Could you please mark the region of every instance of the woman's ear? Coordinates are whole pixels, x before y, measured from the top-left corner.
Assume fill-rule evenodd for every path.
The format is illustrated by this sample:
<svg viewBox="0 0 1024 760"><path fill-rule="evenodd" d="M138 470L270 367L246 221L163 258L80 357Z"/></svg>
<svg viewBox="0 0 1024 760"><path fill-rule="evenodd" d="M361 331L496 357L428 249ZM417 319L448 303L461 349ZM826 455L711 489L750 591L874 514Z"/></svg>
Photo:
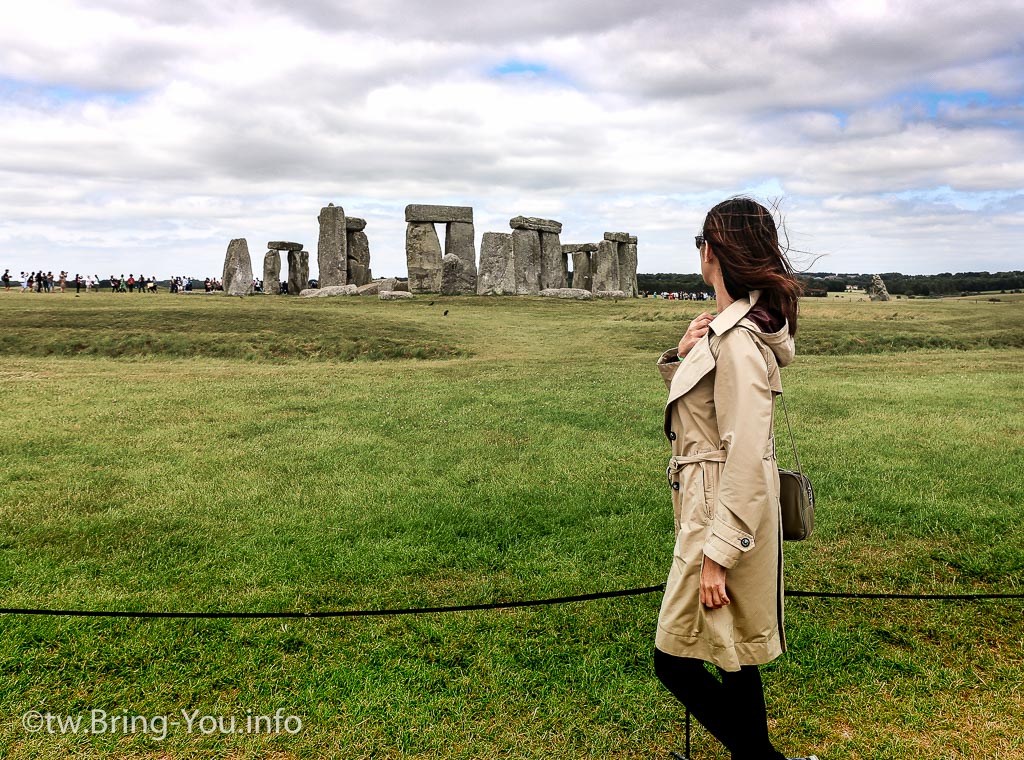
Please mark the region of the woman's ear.
<svg viewBox="0 0 1024 760"><path fill-rule="evenodd" d="M704 245L704 249L702 255L706 263L710 264L714 262L714 256L711 250L710 242L705 239Z"/></svg>

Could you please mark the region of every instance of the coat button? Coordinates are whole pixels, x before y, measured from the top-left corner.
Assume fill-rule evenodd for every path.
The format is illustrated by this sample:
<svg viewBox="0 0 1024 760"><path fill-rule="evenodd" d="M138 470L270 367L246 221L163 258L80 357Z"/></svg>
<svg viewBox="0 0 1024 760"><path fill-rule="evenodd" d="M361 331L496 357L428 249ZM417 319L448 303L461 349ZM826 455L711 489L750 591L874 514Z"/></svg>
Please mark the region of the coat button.
<svg viewBox="0 0 1024 760"><path fill-rule="evenodd" d="M680 485L678 481L672 483L672 486L673 490L677 490L678 491L680 487Z"/></svg>
<svg viewBox="0 0 1024 760"><path fill-rule="evenodd" d="M743 537L740 542L741 546L745 548L749 547L751 543L749 538Z"/></svg>
<svg viewBox="0 0 1024 760"><path fill-rule="evenodd" d="M671 441L675 441L677 437L676 433L674 431L670 431L668 434L668 439Z"/></svg>

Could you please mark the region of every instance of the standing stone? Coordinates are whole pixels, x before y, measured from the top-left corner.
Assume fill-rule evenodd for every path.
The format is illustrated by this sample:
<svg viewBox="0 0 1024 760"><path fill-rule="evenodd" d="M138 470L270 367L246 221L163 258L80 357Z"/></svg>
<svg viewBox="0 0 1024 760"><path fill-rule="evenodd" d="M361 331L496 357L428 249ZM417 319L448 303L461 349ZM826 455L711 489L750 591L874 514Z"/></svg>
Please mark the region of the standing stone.
<svg viewBox="0 0 1024 760"><path fill-rule="evenodd" d="M618 242L603 239L598 245L598 251L594 254L592 288L593 292L619 290Z"/></svg>
<svg viewBox="0 0 1024 760"><path fill-rule="evenodd" d="M480 265L477 289L478 295L510 295L516 293L516 285L511 234L489 232L483 234L480 256Z"/></svg>
<svg viewBox="0 0 1024 760"><path fill-rule="evenodd" d="M470 269L468 264L458 255L451 253L444 255L442 261L441 295L453 295L474 294L476 286L476 272Z"/></svg>
<svg viewBox="0 0 1024 760"><path fill-rule="evenodd" d="M462 287L469 287L463 293L468 294L476 294L477 276L475 238L475 231L473 223L457 222L446 223L445 255L452 254L457 256L462 260L463 264L461 279Z"/></svg>
<svg viewBox="0 0 1024 760"><path fill-rule="evenodd" d="M409 291L413 293L438 293L441 287L441 245L432 222L411 222L407 225L406 248L409 282Z"/></svg>
<svg viewBox="0 0 1024 760"><path fill-rule="evenodd" d="M514 229L512 233L513 260L515 275L515 293L520 294L537 295L540 290L541 260L541 250L540 233L534 230Z"/></svg>
<svg viewBox="0 0 1024 760"><path fill-rule="evenodd" d="M591 261L592 254L585 251L581 251L572 254L573 258L573 273L572 282L573 288L584 289L588 291L593 291L593 279Z"/></svg>
<svg viewBox="0 0 1024 760"><path fill-rule="evenodd" d="M297 295L303 290L308 288L309 272L309 254L305 251L288 251L288 293L291 295Z"/></svg>
<svg viewBox="0 0 1024 760"><path fill-rule="evenodd" d="M347 283L359 286L367 284L370 280L370 255L368 239L364 231L358 230L349 230L346 235L347 241Z"/></svg>
<svg viewBox="0 0 1024 760"><path fill-rule="evenodd" d="M347 284L347 263L346 220L343 208L330 204L322 209L318 217L319 225L319 236L317 254L320 287L324 287Z"/></svg>
<svg viewBox="0 0 1024 760"><path fill-rule="evenodd" d="M253 291L253 278L251 260L245 238L231 240L226 253L222 277L222 282L225 295L251 295Z"/></svg>
<svg viewBox="0 0 1024 760"><path fill-rule="evenodd" d="M541 258L541 289L560 289L566 287L568 277L566 259L562 252L562 248L558 234L549 232L540 232Z"/></svg>
<svg viewBox="0 0 1024 760"><path fill-rule="evenodd" d="M263 290L264 294L277 295L280 293L280 283L281 261L280 252L275 250L269 250L265 255L263 265Z"/></svg>
<svg viewBox="0 0 1024 760"><path fill-rule="evenodd" d="M620 281L623 285L622 289L626 292L628 297L637 297L641 294L638 287L637 274L638 261L637 236L630 236L626 245L626 259L628 270L628 283L624 278L620 271Z"/></svg>
<svg viewBox="0 0 1024 760"><path fill-rule="evenodd" d="M871 301L890 301L890 296L884 283L879 274L872 275L872 280L867 289L867 293Z"/></svg>

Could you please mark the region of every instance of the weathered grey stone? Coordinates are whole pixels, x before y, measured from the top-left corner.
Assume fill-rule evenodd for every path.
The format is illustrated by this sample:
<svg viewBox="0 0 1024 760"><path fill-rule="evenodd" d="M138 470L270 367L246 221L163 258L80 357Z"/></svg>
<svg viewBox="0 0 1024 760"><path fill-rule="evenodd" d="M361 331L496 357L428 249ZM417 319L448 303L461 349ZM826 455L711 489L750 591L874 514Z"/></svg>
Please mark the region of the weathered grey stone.
<svg viewBox="0 0 1024 760"><path fill-rule="evenodd" d="M282 251L301 251L303 247L303 244L299 243L283 241L270 241L267 245L268 249Z"/></svg>
<svg viewBox="0 0 1024 760"><path fill-rule="evenodd" d="M370 255L368 239L365 233L359 230L349 230L346 235L347 244L347 283L359 286L369 283L369 273Z"/></svg>
<svg viewBox="0 0 1024 760"><path fill-rule="evenodd" d="M411 298L413 297L411 293L407 291L380 291L378 296L380 300L399 300Z"/></svg>
<svg viewBox="0 0 1024 760"><path fill-rule="evenodd" d="M318 217L319 225L319 234L317 252L317 261L319 269L319 283L321 287L344 285L348 282L347 269L346 217L342 207L331 204L322 208Z"/></svg>
<svg viewBox="0 0 1024 760"><path fill-rule="evenodd" d="M568 254L583 253L581 252L592 253L597 251L597 244L591 243L586 243L582 244L562 244L562 252Z"/></svg>
<svg viewBox="0 0 1024 760"><path fill-rule="evenodd" d="M433 224L428 222L412 222L407 225L406 242L407 263L409 276L409 291L415 293L436 293L440 291L441 281L441 262L442 256L440 242Z"/></svg>
<svg viewBox="0 0 1024 760"><path fill-rule="evenodd" d="M277 295L280 293L280 284L281 262L280 252L275 250L270 250L265 255L263 265L263 290L264 294Z"/></svg>
<svg viewBox="0 0 1024 760"><path fill-rule="evenodd" d="M625 298L626 294L621 290L600 290L595 292L595 296L599 298Z"/></svg>
<svg viewBox="0 0 1024 760"><path fill-rule="evenodd" d="M537 295L540 289L541 255L540 233L534 230L514 229L512 235L513 260L515 275L515 292L519 294Z"/></svg>
<svg viewBox="0 0 1024 760"><path fill-rule="evenodd" d="M320 297L343 296L355 296L360 295L357 286L351 284L339 286L329 286L321 288L307 288L299 292L300 297Z"/></svg>
<svg viewBox="0 0 1024 760"><path fill-rule="evenodd" d="M592 270L593 274L592 287L594 292L617 290L619 286L618 243L603 239L598 245L598 251L593 254Z"/></svg>
<svg viewBox="0 0 1024 760"><path fill-rule="evenodd" d="M879 274L872 275L872 281L867 287L866 291L871 301L890 301L890 296L884 283Z"/></svg>
<svg viewBox="0 0 1024 760"><path fill-rule="evenodd" d="M410 289L408 280L402 279L398 279L393 289L396 292L411 292Z"/></svg>
<svg viewBox="0 0 1024 760"><path fill-rule="evenodd" d="M517 216L510 220L510 227L513 229L520 229L560 234L562 230L562 225L559 221L530 217Z"/></svg>
<svg viewBox="0 0 1024 760"><path fill-rule="evenodd" d="M627 243L630 244L636 245L638 242L638 238L634 235L630 235L628 238Z"/></svg>
<svg viewBox="0 0 1024 760"><path fill-rule="evenodd" d="M473 223L473 207L467 207L436 205L423 205L411 204L406 207L405 218L407 222L422 222L439 223L456 222Z"/></svg>
<svg viewBox="0 0 1024 760"><path fill-rule="evenodd" d="M639 293L636 280L637 260L637 245L633 243L618 244L619 268L619 288L625 292L627 297L635 297Z"/></svg>
<svg viewBox="0 0 1024 760"><path fill-rule="evenodd" d="M251 261L246 239L242 238L231 240L227 248L222 276L223 291L225 295L249 295L253 293L253 278Z"/></svg>
<svg viewBox="0 0 1024 760"><path fill-rule="evenodd" d="M607 241L612 241L618 243L627 243L630 236L625 232L605 232L603 238Z"/></svg>
<svg viewBox="0 0 1024 760"><path fill-rule="evenodd" d="M444 255L442 261L441 295L454 295L475 294L476 284L476 271L470 270L467 263L458 255L451 253Z"/></svg>
<svg viewBox="0 0 1024 760"><path fill-rule="evenodd" d="M308 264L309 256L308 252L304 251L288 251L288 293L291 295L298 294L303 290L308 288L309 274L309 268Z"/></svg>
<svg viewBox="0 0 1024 760"><path fill-rule="evenodd" d="M593 291L592 257L592 253L582 252L573 253L573 269L572 284L574 288L584 289L589 291Z"/></svg>
<svg viewBox="0 0 1024 760"><path fill-rule="evenodd" d="M359 295L379 295L381 281L374 281L358 287L358 291Z"/></svg>
<svg viewBox="0 0 1024 760"><path fill-rule="evenodd" d="M541 270L540 285L541 289L559 289L567 287L568 277L566 257L562 252L562 248L558 234L547 232L540 232L541 256Z"/></svg>
<svg viewBox="0 0 1024 760"><path fill-rule="evenodd" d="M462 276L464 283L459 287L465 287L465 284L471 282L471 287L465 293L472 294L476 292L477 273L475 241L475 231L473 223L451 222L446 225L445 254L452 254L457 256L463 261Z"/></svg>
<svg viewBox="0 0 1024 760"><path fill-rule="evenodd" d="M346 229L348 232L357 231L363 231L367 224L366 220L361 218L346 216Z"/></svg>
<svg viewBox="0 0 1024 760"><path fill-rule="evenodd" d="M590 291L580 288L554 288L552 289L544 289L540 291L540 296L563 298L581 300L593 299L593 295Z"/></svg>
<svg viewBox="0 0 1024 760"><path fill-rule="evenodd" d="M483 235L480 254L480 264L477 288L478 295L510 295L516 293L512 241L512 234L488 232Z"/></svg>

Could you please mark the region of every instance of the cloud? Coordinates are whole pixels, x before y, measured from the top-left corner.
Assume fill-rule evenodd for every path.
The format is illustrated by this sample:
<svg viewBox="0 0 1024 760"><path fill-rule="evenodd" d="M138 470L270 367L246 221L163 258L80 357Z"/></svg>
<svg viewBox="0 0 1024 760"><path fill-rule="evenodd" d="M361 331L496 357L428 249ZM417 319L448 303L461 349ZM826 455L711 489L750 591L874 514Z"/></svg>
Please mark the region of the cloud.
<svg viewBox="0 0 1024 760"><path fill-rule="evenodd" d="M1004 2L800 2L689 4L663 1L628 4L609 2L442 3L243 0L237 3L44 0L9 12L0 33L0 237L10 268L140 269L140 257L163 273L218 273L228 239L247 236L255 259L265 240L289 237L315 247L317 211L330 200L368 219L374 272L405 274L403 206L409 202L470 204L476 208L477 232L504 230L514 214L553 215L565 222L565 240L596 240L605 229L627 229L639 235L641 271L695 270L690 241L708 205L741 191L784 195L791 230L847 271L866 265L883 249L887 270L952 269L981 229L994 243L973 248L973 269L1021 268L1019 188L1024 187L1024 46L1024 7Z"/></svg>

